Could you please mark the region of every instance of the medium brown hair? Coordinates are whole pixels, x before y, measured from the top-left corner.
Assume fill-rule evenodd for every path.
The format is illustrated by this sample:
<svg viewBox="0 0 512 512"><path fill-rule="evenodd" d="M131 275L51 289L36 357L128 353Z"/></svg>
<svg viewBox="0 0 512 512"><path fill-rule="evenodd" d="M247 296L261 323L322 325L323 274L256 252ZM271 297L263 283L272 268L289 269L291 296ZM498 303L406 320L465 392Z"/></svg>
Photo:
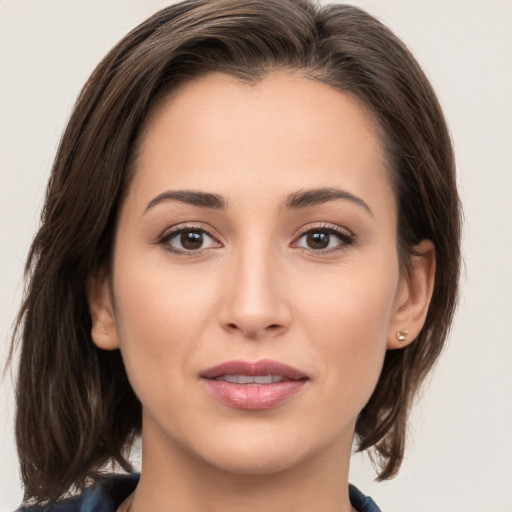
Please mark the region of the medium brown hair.
<svg viewBox="0 0 512 512"><path fill-rule="evenodd" d="M126 450L141 430L141 405L130 387L119 351L102 351L93 344L87 297L88 281L101 270L109 270L118 210L133 173L134 148L143 123L158 99L182 82L212 72L222 72L253 83L274 70L289 69L354 95L371 112L381 136L398 205L398 248L402 269L406 271L415 245L427 238L434 243L436 254L435 286L425 325L415 341L402 350L387 351L380 379L373 394L357 419L356 436L360 450L372 449L383 480L397 473L404 454L406 422L413 397L442 350L456 304L460 258L460 214L451 141L438 101L425 75L406 47L381 23L358 8L342 4L319 7L306 0L189 0L161 10L129 33L104 57L82 90L60 144L49 180L40 228L32 244L26 265L27 289L13 340L20 338L20 357L17 390L16 435L26 500L40 503L54 501L98 476L108 463L114 461L130 471Z"/></svg>

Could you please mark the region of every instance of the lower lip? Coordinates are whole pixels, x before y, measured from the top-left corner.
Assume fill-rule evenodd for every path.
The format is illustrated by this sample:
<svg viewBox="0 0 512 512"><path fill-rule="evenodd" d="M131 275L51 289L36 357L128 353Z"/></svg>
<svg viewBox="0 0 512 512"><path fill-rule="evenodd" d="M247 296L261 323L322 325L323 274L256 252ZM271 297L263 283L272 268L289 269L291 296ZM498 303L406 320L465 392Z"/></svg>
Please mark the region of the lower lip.
<svg viewBox="0 0 512 512"><path fill-rule="evenodd" d="M253 410L258 410L267 409L279 406L300 392L307 382L306 380L297 380L283 381L278 383L264 384L238 384L212 379L203 379L207 387L214 396L221 402L229 406L240 409Z"/></svg>

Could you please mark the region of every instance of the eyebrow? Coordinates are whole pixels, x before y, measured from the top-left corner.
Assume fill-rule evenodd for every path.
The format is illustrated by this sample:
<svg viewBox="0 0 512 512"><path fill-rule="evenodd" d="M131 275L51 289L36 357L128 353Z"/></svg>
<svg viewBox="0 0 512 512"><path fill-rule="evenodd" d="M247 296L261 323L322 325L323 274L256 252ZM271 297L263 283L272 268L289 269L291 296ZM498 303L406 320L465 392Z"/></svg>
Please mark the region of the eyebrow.
<svg viewBox="0 0 512 512"><path fill-rule="evenodd" d="M335 188L319 188L308 190L295 192L287 196L284 205L284 210L305 208L340 199L349 201L363 208L373 216L371 209L364 200L347 191ZM226 209L226 200L220 195L211 193L189 190L182 190L178 191L167 191L160 194L150 201L146 206L144 213L162 203L172 201L176 201L204 208L219 209Z"/></svg>
<svg viewBox="0 0 512 512"><path fill-rule="evenodd" d="M373 217L373 213L367 203L359 197L347 191L335 188L319 188L308 190L295 192L287 196L284 206L285 209L294 209L305 208L325 203L331 201L340 199L349 201L363 208Z"/></svg>
<svg viewBox="0 0 512 512"><path fill-rule="evenodd" d="M167 191L158 195L147 204L144 213L153 208L159 204L171 201L176 201L204 208L221 209L226 209L226 202L222 196L216 194L189 190L181 190L179 191Z"/></svg>

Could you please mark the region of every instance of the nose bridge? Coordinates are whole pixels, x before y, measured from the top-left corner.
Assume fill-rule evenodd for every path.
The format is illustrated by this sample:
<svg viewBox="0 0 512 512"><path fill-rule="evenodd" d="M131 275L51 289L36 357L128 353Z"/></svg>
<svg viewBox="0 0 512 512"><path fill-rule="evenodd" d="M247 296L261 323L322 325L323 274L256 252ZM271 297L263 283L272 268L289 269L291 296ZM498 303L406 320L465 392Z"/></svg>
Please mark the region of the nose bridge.
<svg viewBox="0 0 512 512"><path fill-rule="evenodd" d="M226 287L225 303L222 318L223 325L230 330L236 330L251 338L258 337L274 333L281 332L287 328L290 318L283 290L280 285L280 267L275 249L271 243L260 240L253 240L240 241L232 255L231 268L229 272L229 282L225 283Z"/></svg>

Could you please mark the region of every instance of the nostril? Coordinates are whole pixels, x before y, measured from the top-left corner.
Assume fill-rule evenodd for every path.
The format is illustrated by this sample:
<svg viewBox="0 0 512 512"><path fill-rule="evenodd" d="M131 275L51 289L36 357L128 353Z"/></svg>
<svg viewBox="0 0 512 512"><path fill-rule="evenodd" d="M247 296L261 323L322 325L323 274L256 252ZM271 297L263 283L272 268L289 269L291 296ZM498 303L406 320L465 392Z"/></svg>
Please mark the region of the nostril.
<svg viewBox="0 0 512 512"><path fill-rule="evenodd" d="M255 327L251 328L251 327L247 325L245 329L236 323L232 322L225 324L225 328L230 331L239 331L245 333L248 337L258 336L258 332L261 336L265 333L275 333L279 332L282 327L280 324L270 324L265 327L261 330Z"/></svg>

